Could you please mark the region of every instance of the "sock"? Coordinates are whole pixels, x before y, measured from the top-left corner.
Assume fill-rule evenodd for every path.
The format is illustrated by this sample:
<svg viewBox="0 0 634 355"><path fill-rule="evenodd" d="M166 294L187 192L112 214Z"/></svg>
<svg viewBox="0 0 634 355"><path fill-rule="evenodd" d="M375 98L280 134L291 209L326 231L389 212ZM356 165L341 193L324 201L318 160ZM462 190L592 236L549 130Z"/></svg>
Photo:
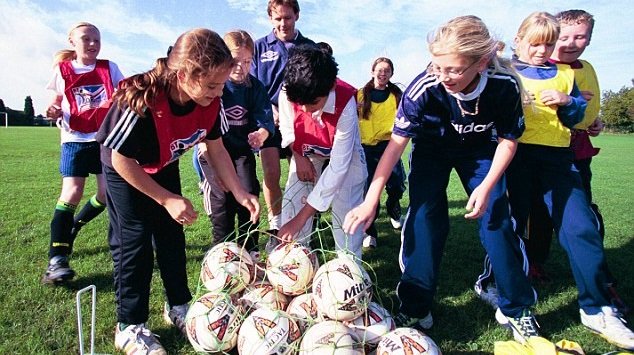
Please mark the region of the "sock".
<svg viewBox="0 0 634 355"><path fill-rule="evenodd" d="M105 209L106 205L97 199L95 194L83 207L80 211L75 217L74 226L77 231L100 214Z"/></svg>
<svg viewBox="0 0 634 355"><path fill-rule="evenodd" d="M281 214L280 214L272 216L270 214L269 217L269 229L279 230L281 226Z"/></svg>
<svg viewBox="0 0 634 355"><path fill-rule="evenodd" d="M73 217L76 207L76 206L66 202L58 200L53 216L50 227L51 227L51 239L49 249L49 259L57 255L67 255L70 253L71 239L71 230L73 226Z"/></svg>

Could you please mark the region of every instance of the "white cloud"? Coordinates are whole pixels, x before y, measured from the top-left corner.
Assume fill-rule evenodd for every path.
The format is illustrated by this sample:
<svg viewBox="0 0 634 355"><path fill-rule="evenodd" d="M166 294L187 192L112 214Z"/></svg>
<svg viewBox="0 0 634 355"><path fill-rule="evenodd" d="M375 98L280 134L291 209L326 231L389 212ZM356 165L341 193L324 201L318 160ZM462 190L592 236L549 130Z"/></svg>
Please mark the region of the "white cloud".
<svg viewBox="0 0 634 355"><path fill-rule="evenodd" d="M388 56L394 61L396 68L394 80L407 84L422 70L429 58L426 47L426 35L440 24L457 15L473 14L482 18L493 33L510 44L521 20L535 10L557 11L570 8L582 8L594 14L597 22L592 43L584 55L596 68L603 89L618 89L634 78L634 67L630 63L634 53L634 41L629 23L634 16L634 11L627 1L598 1L570 0L564 5L541 0L530 2L515 0L496 1L486 0L457 1L363 0L300 0L301 14L297 27L309 38L330 43L340 66L340 76L355 86L362 86L369 78L370 65L376 56ZM69 26L79 21L93 22L100 28L102 35L102 50L100 57L114 60L126 75L132 75L149 69L181 32L193 27L209 27L221 33L230 29L243 28L257 38L267 35L271 28L266 13L267 0L216 0L209 2L186 0L177 1L121 0L94 2L31 0L6 0L0 2L0 50L2 55L0 96L10 108L22 109L26 95L32 96L37 113L43 112L52 94L44 89L51 74L52 56L56 51L67 47L66 36Z"/></svg>

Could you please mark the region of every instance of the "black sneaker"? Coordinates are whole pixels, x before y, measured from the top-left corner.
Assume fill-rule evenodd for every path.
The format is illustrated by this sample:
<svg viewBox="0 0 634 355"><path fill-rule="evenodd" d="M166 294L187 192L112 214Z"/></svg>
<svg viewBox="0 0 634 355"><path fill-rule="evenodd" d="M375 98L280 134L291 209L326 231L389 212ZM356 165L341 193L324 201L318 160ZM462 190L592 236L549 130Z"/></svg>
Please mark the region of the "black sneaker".
<svg viewBox="0 0 634 355"><path fill-rule="evenodd" d="M47 284L57 285L65 282L71 280L75 276L75 272L70 268L68 261L68 257L63 255L57 255L50 259L49 264L45 273L42 278L42 283Z"/></svg>

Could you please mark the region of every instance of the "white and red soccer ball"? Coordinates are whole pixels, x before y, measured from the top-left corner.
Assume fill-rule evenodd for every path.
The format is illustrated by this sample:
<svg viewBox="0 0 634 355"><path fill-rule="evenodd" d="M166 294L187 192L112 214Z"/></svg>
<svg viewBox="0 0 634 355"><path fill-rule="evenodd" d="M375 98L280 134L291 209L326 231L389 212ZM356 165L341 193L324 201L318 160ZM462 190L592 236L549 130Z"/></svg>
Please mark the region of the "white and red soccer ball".
<svg viewBox="0 0 634 355"><path fill-rule="evenodd" d="M311 326L316 323L324 320L318 309L312 293L307 293L295 297L291 300L286 309L286 313L294 319L299 327L302 333Z"/></svg>
<svg viewBox="0 0 634 355"><path fill-rule="evenodd" d="M274 286L267 282L263 281L255 284L249 285L241 296L238 301L245 309L247 311L263 308L268 308L274 310L285 310L289 302L289 297L278 291Z"/></svg>
<svg viewBox="0 0 634 355"><path fill-rule="evenodd" d="M206 254L202 262L201 275L201 280L204 286L208 291L217 293L224 292L234 294L243 290L255 279L255 264L248 252L235 242L222 242L211 248Z"/></svg>
<svg viewBox="0 0 634 355"><path fill-rule="evenodd" d="M398 328L383 336L379 342L377 347L376 354L409 355L416 355L420 354L429 355L443 355L440 349L432 339L421 331L411 328Z"/></svg>
<svg viewBox="0 0 634 355"><path fill-rule="evenodd" d="M267 261L266 275L269 282L281 292L287 295L295 296L304 293L310 287L316 272L319 266L316 255L308 247L296 242L278 245L269 255Z"/></svg>
<svg viewBox="0 0 634 355"><path fill-rule="evenodd" d="M327 320L313 325L305 332L300 344L299 355L364 355L363 347L356 335L349 327L340 322L332 320Z"/></svg>
<svg viewBox="0 0 634 355"><path fill-rule="evenodd" d="M236 345L238 333L243 315L241 310L233 301L230 295L226 294L220 294L209 292L196 299L191 305L185 318L187 338L197 352L218 352L229 351Z"/></svg>
<svg viewBox="0 0 634 355"><path fill-rule="evenodd" d="M395 323L390 313L386 309L376 302L370 302L365 313L348 324L348 326L354 330L361 341L365 344L371 347L376 347L382 336L396 329Z"/></svg>
<svg viewBox="0 0 634 355"><path fill-rule="evenodd" d="M301 336L300 330L294 320L288 315L282 311L265 308L260 308L251 313L244 321L239 331L238 340L238 352L242 355L271 354L282 355L290 354L295 352L295 348Z"/></svg>
<svg viewBox="0 0 634 355"><path fill-rule="evenodd" d="M371 281L366 271L354 260L352 256L346 256L340 255L340 256L326 263L319 268L313 281L312 288L313 296L320 312L325 316L333 320L346 321L352 320L362 315L366 310L370 301L372 290L371 285Z"/></svg>

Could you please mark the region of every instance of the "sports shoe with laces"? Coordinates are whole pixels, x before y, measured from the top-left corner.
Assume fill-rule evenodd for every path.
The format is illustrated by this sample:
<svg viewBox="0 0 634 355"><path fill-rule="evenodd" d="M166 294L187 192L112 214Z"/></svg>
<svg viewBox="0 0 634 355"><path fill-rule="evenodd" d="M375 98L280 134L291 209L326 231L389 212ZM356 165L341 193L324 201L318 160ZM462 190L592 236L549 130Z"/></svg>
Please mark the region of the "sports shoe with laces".
<svg viewBox="0 0 634 355"><path fill-rule="evenodd" d="M430 311L424 318L419 318L411 317L403 313L399 312L394 318L397 327L407 327L416 329L421 330L426 330L430 329L433 325L433 317Z"/></svg>
<svg viewBox="0 0 634 355"><path fill-rule="evenodd" d="M477 294L479 298L488 304L494 309L498 309L498 295L499 297L498 291L496 285L492 283L488 285L483 289L481 283L476 283L474 286L475 293Z"/></svg>
<svg viewBox="0 0 634 355"><path fill-rule="evenodd" d="M591 315L587 314L583 309L580 309L581 322L585 326L605 339L609 342L621 348L628 350L634 350L634 334L630 329L625 326L625 321L617 310L610 306L603 306L597 314Z"/></svg>
<svg viewBox="0 0 634 355"><path fill-rule="evenodd" d="M501 310L498 308L495 315L496 319L500 325L512 330L514 338L518 343L524 344L531 337L538 337L539 335L538 330L539 326L533 314L529 309L525 309L520 317L509 317L503 314Z"/></svg>
<svg viewBox="0 0 634 355"><path fill-rule="evenodd" d="M363 240L363 247L366 248L375 248L377 244L376 239L374 236L368 235L366 234Z"/></svg>
<svg viewBox="0 0 634 355"><path fill-rule="evenodd" d="M115 348L118 350L123 352L127 355L167 355L167 353L158 340L158 336L154 334L148 329L146 328L145 324L129 325L124 329L120 331L120 325L117 323L115 335Z"/></svg>
<svg viewBox="0 0 634 355"><path fill-rule="evenodd" d="M48 266L42 278L42 283L49 284L57 285L70 280L75 276L75 272L70 267L68 261L68 257L64 255L57 255L50 259Z"/></svg>
<svg viewBox="0 0 634 355"><path fill-rule="evenodd" d="M163 317L165 322L170 325L176 326L181 332L185 336L187 336L186 329L186 324L185 319L189 308L188 304L179 305L172 307L169 306L167 302L165 302Z"/></svg>

